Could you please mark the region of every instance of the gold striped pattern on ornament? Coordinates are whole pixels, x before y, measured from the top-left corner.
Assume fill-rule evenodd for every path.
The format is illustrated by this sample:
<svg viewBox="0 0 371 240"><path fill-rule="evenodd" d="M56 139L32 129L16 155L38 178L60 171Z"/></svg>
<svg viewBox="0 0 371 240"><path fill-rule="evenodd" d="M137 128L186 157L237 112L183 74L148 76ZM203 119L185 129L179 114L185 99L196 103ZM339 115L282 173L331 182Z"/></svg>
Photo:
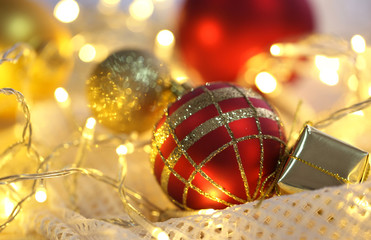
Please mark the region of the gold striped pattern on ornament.
<svg viewBox="0 0 371 240"><path fill-rule="evenodd" d="M169 116L170 120L171 126L175 128L177 126L182 122L200 110L210 105L210 100L208 94L204 93L190 100L185 104L180 107ZM233 87L229 87L231 88L227 88L217 89L212 91L215 96L215 101L218 102L229 99L235 98L239 98L242 96L237 92L235 91ZM244 92L243 93L247 94L247 97L252 97L258 99L262 99L262 97L256 93L251 90L240 90Z"/></svg>
<svg viewBox="0 0 371 240"><path fill-rule="evenodd" d="M222 117L218 116L203 123L197 127L181 141L176 142L177 145L169 156L165 161L169 162L170 168L173 168L183 153L187 154L188 149L205 135L219 127L237 120L245 118L249 118L253 117L253 110L249 108L244 109L240 109L233 111L220 114L225 119L224 123L221 121ZM158 134L155 142L157 142L160 147L171 132L172 127L166 121L158 132L166 132L166 134ZM275 115L267 109L261 108L257 109L258 117L262 117L267 118L274 120L276 119ZM161 185L163 189L167 189L168 181L171 171L168 169L164 169L161 175ZM220 189L231 197L237 201L242 202L246 202L235 196L231 195L219 185L217 183L215 186ZM215 154L211 153L209 157L201 163L202 166L208 162ZM282 141L278 138L273 136L267 135L262 136L273 139L277 141ZM197 164L192 161L189 161L196 170L200 168ZM211 179L206 174L202 173L201 175L211 182ZM171 134L174 140L177 138L175 134ZM257 138L257 135L252 135L248 137ZM245 138L245 137L240 139L242 140L252 139L250 138ZM236 143L240 141L235 140ZM194 180L192 178L190 181Z"/></svg>
<svg viewBox="0 0 371 240"><path fill-rule="evenodd" d="M161 175L161 186L167 192L169 178L171 173L186 185L183 194L183 203L177 203L176 199L172 199L178 206L186 207L187 196L189 187L205 197L228 206L232 204L202 191L191 183L198 172L214 186L233 199L241 203L247 202L246 201L232 194L214 181L200 169L216 155L228 147L233 146L237 159L240 172L244 183L247 198L250 202L258 193L262 193L262 190L269 179L275 176L275 172L267 177L263 183L261 183L262 177L264 153L263 144L263 139L271 139L280 142L281 146L286 144L281 139L274 136L266 135L262 134L259 118L269 118L281 124L279 118L270 110L263 108L255 108L247 97L252 97L262 99L262 97L249 89L247 90L232 86L227 93L224 92L226 88L213 90L210 90L204 87L204 93L185 104L174 112L172 116L168 117L168 113L166 113L166 121L154 134L153 148L155 152L154 156L160 155L165 165ZM246 177L241 160L237 145L239 142L255 138L259 139L261 149L261 153L259 177L259 182L253 197L250 196ZM225 126L232 140L212 153L198 165L192 159L186 151L203 136L221 126ZM217 108L219 115L203 123L197 127L181 141L175 135L174 130L179 124L193 114L211 104L209 100ZM244 118L251 118L254 117L258 127L259 134L247 136L237 139L236 140L228 124L234 121ZM223 93L223 96L216 96L219 101L230 98L230 96L237 98L244 97L249 104L251 108L240 109L225 113L222 112L218 102L214 96L215 92ZM173 168L183 154L189 162L195 169L187 180L185 179L176 172ZM177 145L177 146L166 160L159 148L169 136L171 134ZM193 108L191 104L201 104L202 107ZM204 98L207 93L208 99ZM280 137L282 135L280 130Z"/></svg>

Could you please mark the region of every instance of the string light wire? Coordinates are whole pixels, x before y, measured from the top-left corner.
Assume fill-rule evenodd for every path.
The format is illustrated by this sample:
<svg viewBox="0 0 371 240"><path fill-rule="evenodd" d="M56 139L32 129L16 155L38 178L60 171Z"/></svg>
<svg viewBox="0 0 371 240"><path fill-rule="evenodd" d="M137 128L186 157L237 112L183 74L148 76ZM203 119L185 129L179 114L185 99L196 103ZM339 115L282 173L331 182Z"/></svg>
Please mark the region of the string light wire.
<svg viewBox="0 0 371 240"><path fill-rule="evenodd" d="M0 155L0 163L4 165L4 159L8 158L22 149L22 147L26 147L28 157L37 159L39 164L36 173L11 175L0 178L0 185L6 185L11 186L12 183L27 181L33 181L30 192L19 201L15 205L5 222L0 224L0 232L4 230L16 217L20 212L23 204L32 197L33 197L39 188L44 186L44 180L52 178L64 177L78 174L87 176L110 186L117 190L122 201L125 209L130 217L138 224L148 231L157 239L168 239L167 235L161 228L157 227L143 216L128 200L132 198L137 201L145 199L133 190L128 190L124 185L125 173L121 174L119 181L104 174L100 171L96 169L82 167L86 150L92 143L97 144L118 139L125 140L121 137L111 136L100 137L100 140L95 142L94 135L94 131L95 119L88 119L79 139L71 142L61 144L54 149L49 155L44 158L40 155L32 143L32 127L30 110L22 93L11 88L0 88L0 94L9 95L14 95L21 108L26 121L23 128L22 137L20 141L13 144L4 150ZM48 171L50 161L60 154L63 151L72 147L78 147L78 153L72 167L52 171ZM25 52L22 45L16 44L1 56L0 63L7 62L16 63ZM115 219L106 219L105 221L113 223L122 226L131 226L134 224L128 223L124 224L126 221ZM120 161L121 169L126 169L126 161ZM163 211L151 204L148 206L157 209L157 212ZM144 200L145 205L151 202ZM12 58L8 57L12 54L16 55ZM139 143L143 146L148 143Z"/></svg>
<svg viewBox="0 0 371 240"><path fill-rule="evenodd" d="M48 179L55 178L66 177L72 175L85 175L95 180L106 184L116 190L123 204L125 210L133 221L128 221L117 218L105 219L99 219L101 220L124 227L130 227L139 225L152 234L155 239L169 239L168 235L160 228L150 221L139 211L135 207L131 202L139 203L156 212L160 219L164 216L182 216L201 213L198 211L181 213L180 211L171 212L160 208L135 191L125 186L126 168L126 157L118 161L120 168L118 178L114 178L104 174L99 169L87 168L82 167L86 149L90 144L95 146L116 141L125 142L131 138L126 136L106 135L101 135L87 134L85 130L90 128L86 126L81 133L81 137L72 141L58 145L50 154L44 157L40 155L37 149L32 142L32 127L30 110L22 93L11 88L0 88L0 94L7 95L14 95L19 105L25 119L21 140L11 145L0 154L0 167L4 164L6 159L10 159L12 155L17 153L23 148L27 148L27 157L36 159L38 163L37 171L35 173L11 175L0 178L0 186L5 185L9 186L13 183L28 181L33 181L32 186L27 194L17 202L5 222L0 223L0 232L4 230L17 216L21 212L22 206L26 201L33 197L40 186L44 186L44 181ZM365 108L371 104L371 98L339 110L330 115L325 119L314 124L315 128L323 128L331 124L335 121L347 115ZM49 166L51 162L64 151L71 148L80 148L80 156L76 156L75 162L72 166L57 170L49 170ZM32 52L27 46L21 44L17 44L3 53L0 59L0 64L6 62L15 63L23 56ZM147 145L148 141L135 141L136 147L141 147ZM329 48L327 53L330 55L337 54L333 48ZM323 47L312 43L313 48L317 47L323 49ZM303 52L307 52L302 45ZM301 50L300 46L296 48Z"/></svg>

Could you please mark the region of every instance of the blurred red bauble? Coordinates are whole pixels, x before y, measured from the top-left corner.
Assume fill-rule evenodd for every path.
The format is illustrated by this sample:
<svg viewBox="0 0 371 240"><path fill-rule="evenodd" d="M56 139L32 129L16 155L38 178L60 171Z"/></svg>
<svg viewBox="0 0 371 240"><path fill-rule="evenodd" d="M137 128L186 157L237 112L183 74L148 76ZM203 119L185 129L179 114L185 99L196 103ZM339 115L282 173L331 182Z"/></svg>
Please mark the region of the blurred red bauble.
<svg viewBox="0 0 371 240"><path fill-rule="evenodd" d="M293 40L298 37L313 31L314 27L314 22L310 6L306 0L236 0L232 1L228 0L186 0L185 4L182 10L178 30L178 35L177 40L181 55L186 64L191 68L197 71L205 82L224 81L235 81L237 76L247 59L262 51L269 50L270 45L277 41L288 40Z"/></svg>
<svg viewBox="0 0 371 240"><path fill-rule="evenodd" d="M155 128L153 137L151 158L155 176L162 188L174 203L185 209L202 209L211 208L218 209L259 199L272 184L280 157L283 153L285 144L285 138L282 125L280 120L272 108L261 95L251 90L226 83L214 83L199 87L186 94L170 106Z"/></svg>

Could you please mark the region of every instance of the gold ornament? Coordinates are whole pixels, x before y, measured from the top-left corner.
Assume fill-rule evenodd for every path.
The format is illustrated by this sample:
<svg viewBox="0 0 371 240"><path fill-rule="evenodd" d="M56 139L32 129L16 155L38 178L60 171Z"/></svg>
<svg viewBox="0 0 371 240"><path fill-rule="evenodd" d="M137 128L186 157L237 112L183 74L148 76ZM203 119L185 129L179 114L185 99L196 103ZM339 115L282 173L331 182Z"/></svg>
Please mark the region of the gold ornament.
<svg viewBox="0 0 371 240"><path fill-rule="evenodd" d="M53 95L55 89L63 83L67 78L72 66L72 48L70 44L70 35L67 29L60 24L48 11L31 1L21 0L0 0L0 51L4 51L10 48L17 43L21 43L30 48L30 53L21 57L17 63L4 62L0 66L0 88L8 87L13 88L24 93L27 99L32 100L44 99ZM16 107L16 101L8 96L0 96L0 120L12 122L15 117Z"/></svg>
<svg viewBox="0 0 371 240"><path fill-rule="evenodd" d="M142 132L150 129L161 115L163 110L169 102L175 100L175 94L171 91L174 86L171 80L169 72L166 66L156 58L147 52L138 50L122 50L111 55L96 67L91 76L87 81L87 94L90 108L99 122L115 131L127 133L135 131Z"/></svg>

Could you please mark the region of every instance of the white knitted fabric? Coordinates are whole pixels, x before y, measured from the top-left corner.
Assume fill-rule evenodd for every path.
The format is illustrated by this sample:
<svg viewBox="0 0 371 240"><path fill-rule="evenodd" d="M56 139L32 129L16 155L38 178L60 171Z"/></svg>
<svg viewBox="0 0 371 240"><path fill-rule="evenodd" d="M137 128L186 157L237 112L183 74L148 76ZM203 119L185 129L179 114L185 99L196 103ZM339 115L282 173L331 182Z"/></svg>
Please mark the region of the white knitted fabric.
<svg viewBox="0 0 371 240"><path fill-rule="evenodd" d="M157 224L167 232L171 239L308 239L371 239L371 231L369 227L371 207L368 202L371 201L371 181L358 185L335 187L285 196L276 197L265 200L258 208L256 202L241 205L214 212L212 215L197 215L171 219ZM33 230L42 235L47 239L69 240L76 239L151 239L151 235L138 227L130 228L125 228L84 216L65 208L52 208L38 211L30 215L29 224L29 230ZM109 211L119 207L115 201L104 202L98 205L94 201L85 203L91 207L91 212ZM109 191L104 192L99 189L99 195L107 194L106 198L114 198L117 196L109 196Z"/></svg>

